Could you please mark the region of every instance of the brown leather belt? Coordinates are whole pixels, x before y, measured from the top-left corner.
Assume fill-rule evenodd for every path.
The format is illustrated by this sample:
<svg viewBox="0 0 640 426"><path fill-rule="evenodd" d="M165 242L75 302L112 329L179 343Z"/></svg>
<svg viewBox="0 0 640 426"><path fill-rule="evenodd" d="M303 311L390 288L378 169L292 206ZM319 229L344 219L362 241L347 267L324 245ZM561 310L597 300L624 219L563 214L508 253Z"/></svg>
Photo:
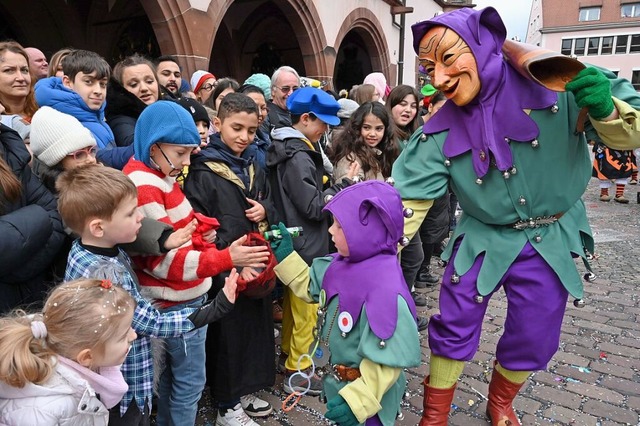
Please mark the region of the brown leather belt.
<svg viewBox="0 0 640 426"><path fill-rule="evenodd" d="M350 367L343 365L335 364L337 365L333 365L333 370L335 374L340 381L346 381L350 382L355 380L361 377L361 373L359 369Z"/></svg>
<svg viewBox="0 0 640 426"><path fill-rule="evenodd" d="M530 229L537 228L550 225L558 221L564 214L564 212L558 213L548 216L539 216L535 218L523 219L511 224L506 226L519 230Z"/></svg>

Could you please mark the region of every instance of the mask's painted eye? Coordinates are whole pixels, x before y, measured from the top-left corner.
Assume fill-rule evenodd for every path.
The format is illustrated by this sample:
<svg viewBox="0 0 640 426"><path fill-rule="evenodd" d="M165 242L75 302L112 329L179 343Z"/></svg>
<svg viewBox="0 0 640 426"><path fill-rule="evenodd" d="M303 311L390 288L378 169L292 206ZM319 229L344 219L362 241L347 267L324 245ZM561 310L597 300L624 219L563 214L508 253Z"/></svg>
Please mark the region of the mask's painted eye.
<svg viewBox="0 0 640 426"><path fill-rule="evenodd" d="M450 65L455 59L455 55L451 53L447 54L446 53L443 57L443 61L445 64Z"/></svg>

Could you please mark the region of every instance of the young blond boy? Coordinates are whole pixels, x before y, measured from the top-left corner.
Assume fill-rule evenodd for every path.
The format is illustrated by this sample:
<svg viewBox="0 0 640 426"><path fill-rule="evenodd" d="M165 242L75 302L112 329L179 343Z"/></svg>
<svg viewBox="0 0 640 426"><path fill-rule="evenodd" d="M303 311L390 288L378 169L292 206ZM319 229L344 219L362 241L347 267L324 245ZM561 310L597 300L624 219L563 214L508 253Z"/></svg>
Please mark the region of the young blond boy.
<svg viewBox="0 0 640 426"><path fill-rule="evenodd" d="M137 207L137 190L133 182L120 171L99 165L89 165L65 172L57 180L59 195L58 207L65 224L81 237L73 243L68 259L65 281L80 278L108 278L130 292L137 302L132 325L139 337L134 343L122 367L122 371L129 388L120 404L110 411L110 425L148 425L151 408L153 380L153 368L150 345L150 337L168 337L179 336L218 319L230 311L235 303L236 275L232 274L217 298L198 310L190 308L166 313L159 313L138 291L139 284L127 255L118 245L134 241L140 228L142 216Z"/></svg>

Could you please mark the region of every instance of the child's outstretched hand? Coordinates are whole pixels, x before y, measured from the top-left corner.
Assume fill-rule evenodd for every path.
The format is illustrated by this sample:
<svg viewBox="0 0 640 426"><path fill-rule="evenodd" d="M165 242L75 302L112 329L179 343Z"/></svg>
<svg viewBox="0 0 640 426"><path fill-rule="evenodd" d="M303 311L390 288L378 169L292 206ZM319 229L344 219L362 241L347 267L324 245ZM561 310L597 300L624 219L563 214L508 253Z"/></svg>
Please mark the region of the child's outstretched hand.
<svg viewBox="0 0 640 426"><path fill-rule="evenodd" d="M255 223L258 223L266 218L266 211L263 205L256 201L249 198L246 198L247 202L253 206L245 211L246 218Z"/></svg>
<svg viewBox="0 0 640 426"><path fill-rule="evenodd" d="M350 407L342 396L338 395L327 402L327 412L325 413L325 417L341 426L357 426L359 423L356 417Z"/></svg>
<svg viewBox="0 0 640 426"><path fill-rule="evenodd" d="M199 308L188 317L190 321L194 324L195 328L199 328L218 320L223 317L231 311L236 300L237 285L238 273L234 267L230 273L229 277L225 278L225 284L222 290L222 293L218 292L217 296L213 299ZM225 302L224 298L228 299Z"/></svg>
<svg viewBox="0 0 640 426"><path fill-rule="evenodd" d="M248 282L253 280L258 277L259 277L260 273L256 270L250 267L244 267L240 272L240 276L244 281Z"/></svg>
<svg viewBox="0 0 640 426"><path fill-rule="evenodd" d="M173 232L167 239L164 244L164 248L169 251L176 248L180 247L191 239L192 235L196 228L197 220L193 219L189 224L184 227Z"/></svg>
<svg viewBox="0 0 640 426"><path fill-rule="evenodd" d="M234 266L261 268L265 267L269 259L269 249L265 246L246 246L242 245L247 241L247 236L245 235L231 243L229 250L232 262Z"/></svg>
<svg viewBox="0 0 640 426"><path fill-rule="evenodd" d="M231 303L235 303L236 300L237 282L239 275L236 269L237 268L233 268L229 276L225 278L225 284L222 290L227 298Z"/></svg>
<svg viewBox="0 0 640 426"><path fill-rule="evenodd" d="M281 238L271 241L270 245L276 258L278 262L282 261L294 251L293 245L293 241L291 235L284 224L281 221L277 226L272 224L271 229L274 230L279 230Z"/></svg>

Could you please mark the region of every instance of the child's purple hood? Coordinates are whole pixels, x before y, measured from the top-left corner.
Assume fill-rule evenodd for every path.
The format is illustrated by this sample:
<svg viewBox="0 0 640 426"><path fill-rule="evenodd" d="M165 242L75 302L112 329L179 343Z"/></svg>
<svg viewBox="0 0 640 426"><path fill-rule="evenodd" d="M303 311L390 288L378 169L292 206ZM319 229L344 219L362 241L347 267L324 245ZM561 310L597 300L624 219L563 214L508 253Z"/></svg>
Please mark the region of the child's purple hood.
<svg viewBox="0 0 640 426"><path fill-rule="evenodd" d="M404 220L402 200L398 191L389 184L378 181L365 181L351 186L339 192L325 207L340 224L344 232L350 255L346 258L336 254L324 277L323 286L329 301L335 295L339 296L340 312L349 312L355 325L359 317L364 304L370 326L375 335L384 340L390 338L395 330L398 316L397 301L398 294L405 300L415 319L416 316L415 305L405 282L397 255L397 245L403 235Z"/></svg>

